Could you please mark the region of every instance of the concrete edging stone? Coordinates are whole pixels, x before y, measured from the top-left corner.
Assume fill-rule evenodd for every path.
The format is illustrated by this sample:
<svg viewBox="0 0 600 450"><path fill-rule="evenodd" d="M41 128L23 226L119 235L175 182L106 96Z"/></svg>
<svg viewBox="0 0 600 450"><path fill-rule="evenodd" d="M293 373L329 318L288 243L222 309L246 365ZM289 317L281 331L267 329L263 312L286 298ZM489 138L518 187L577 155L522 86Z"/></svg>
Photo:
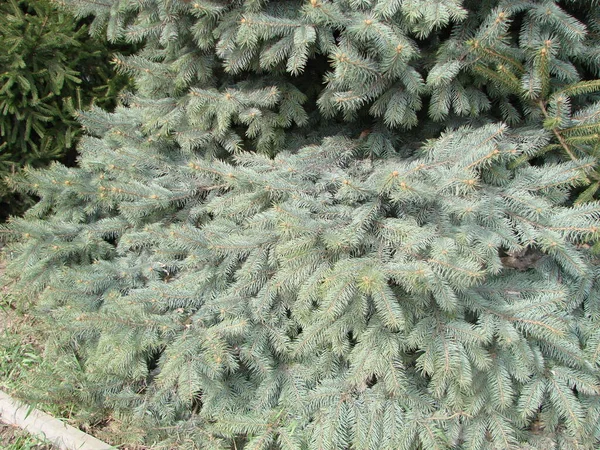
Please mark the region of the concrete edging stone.
<svg viewBox="0 0 600 450"><path fill-rule="evenodd" d="M0 420L4 422L18 427L39 438L44 439L57 447L61 450L116 450L116 447L112 446L89 435L51 416L14 399L2 391L0 391Z"/></svg>

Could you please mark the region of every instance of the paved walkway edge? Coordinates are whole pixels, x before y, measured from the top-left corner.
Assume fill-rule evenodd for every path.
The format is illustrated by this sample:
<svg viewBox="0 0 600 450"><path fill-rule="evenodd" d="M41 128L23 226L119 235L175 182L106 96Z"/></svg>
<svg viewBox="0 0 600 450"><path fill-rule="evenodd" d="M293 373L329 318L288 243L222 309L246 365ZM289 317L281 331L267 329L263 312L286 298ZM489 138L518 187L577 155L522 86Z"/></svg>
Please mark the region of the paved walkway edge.
<svg viewBox="0 0 600 450"><path fill-rule="evenodd" d="M93 437L73 427L68 425L53 417L18 401L14 399L0 390L0 420L25 430L31 434L50 442L61 450L115 450L116 448Z"/></svg>

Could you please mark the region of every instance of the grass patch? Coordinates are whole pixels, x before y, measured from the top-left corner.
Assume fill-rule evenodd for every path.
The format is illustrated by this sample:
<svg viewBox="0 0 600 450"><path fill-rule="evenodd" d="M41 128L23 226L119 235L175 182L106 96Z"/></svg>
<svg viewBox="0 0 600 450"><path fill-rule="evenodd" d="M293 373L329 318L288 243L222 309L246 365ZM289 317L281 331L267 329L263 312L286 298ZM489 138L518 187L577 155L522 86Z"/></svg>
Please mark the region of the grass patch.
<svg viewBox="0 0 600 450"><path fill-rule="evenodd" d="M0 294L0 388L8 392L18 391L28 373L36 369L42 362L41 349L36 347L34 338L29 334L31 325L28 316L20 314L14 310L8 295Z"/></svg>
<svg viewBox="0 0 600 450"><path fill-rule="evenodd" d="M0 448L4 450L56 450L56 447L34 437L16 427L9 425L0 422Z"/></svg>
<svg viewBox="0 0 600 450"><path fill-rule="evenodd" d="M107 420L102 410L88 410L81 407L76 399L65 395L56 383L56 368L44 358L44 350L47 333L33 317L19 307L22 305L0 286L0 389L12 396L71 425L93 435L100 433L99 439L113 439L111 430L117 424ZM53 450L56 448L48 445L17 428L0 422L0 450ZM134 448L125 445L123 449Z"/></svg>
<svg viewBox="0 0 600 450"><path fill-rule="evenodd" d="M50 333L29 314L21 301L15 298L0 283L0 389L22 401L57 418L62 418L71 425L102 440L122 442L117 446L123 450L144 450L149 448L131 443L138 442L145 432L132 424L108 415L105 410L83 407L79 399L73 397L70 391L67 396L56 382L57 367L44 359L46 340ZM0 450L53 450L57 449L14 427L0 422ZM3 267L0 255L0 281L2 278ZM70 379L66 382L77 383L78 379Z"/></svg>

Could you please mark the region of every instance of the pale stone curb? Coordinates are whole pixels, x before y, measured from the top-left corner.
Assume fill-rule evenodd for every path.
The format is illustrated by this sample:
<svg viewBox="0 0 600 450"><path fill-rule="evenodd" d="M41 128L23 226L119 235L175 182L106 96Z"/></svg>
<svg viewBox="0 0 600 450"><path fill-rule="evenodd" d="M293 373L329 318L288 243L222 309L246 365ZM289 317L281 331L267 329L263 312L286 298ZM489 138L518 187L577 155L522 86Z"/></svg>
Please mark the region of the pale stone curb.
<svg viewBox="0 0 600 450"><path fill-rule="evenodd" d="M116 450L116 448L56 419L51 416L11 398L11 397L0 390L0 420L4 422L18 427L39 438L44 439L57 447L61 450Z"/></svg>

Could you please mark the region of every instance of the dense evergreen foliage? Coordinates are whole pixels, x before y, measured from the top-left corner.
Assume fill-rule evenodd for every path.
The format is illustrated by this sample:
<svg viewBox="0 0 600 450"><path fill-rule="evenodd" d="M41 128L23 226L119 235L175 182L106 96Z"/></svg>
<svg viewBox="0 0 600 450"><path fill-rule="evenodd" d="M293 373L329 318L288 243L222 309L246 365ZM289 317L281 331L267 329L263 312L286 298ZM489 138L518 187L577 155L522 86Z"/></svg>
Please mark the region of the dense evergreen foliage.
<svg viewBox="0 0 600 450"><path fill-rule="evenodd" d="M108 411L129 443L136 439L184 448L219 449L594 449L600 447L600 275L592 246L599 239L600 205L595 200L600 122L600 8L588 0L284 0L64 0L81 17L93 14L92 30L145 45L136 56L115 58L121 72L135 76L137 92L111 114L96 108L80 118L89 135L81 141L79 168L59 166L24 173L19 184L42 198L38 204L2 230L9 244L12 292L37 312L50 334L46 357L55 370L35 383L59 399L75 399L91 410Z"/></svg>
<svg viewBox="0 0 600 450"><path fill-rule="evenodd" d="M109 60L110 51L105 42L89 37L89 26L67 13L58 11L56 7L45 0L7 0L0 3L0 100L0 179L26 165L43 166L72 152L82 131L74 116L76 109L88 108L92 102L104 108L113 109L116 105L118 93L126 85L127 77L115 75ZM12 198L6 185L0 181L0 219L10 212L16 213L19 209L16 199Z"/></svg>

